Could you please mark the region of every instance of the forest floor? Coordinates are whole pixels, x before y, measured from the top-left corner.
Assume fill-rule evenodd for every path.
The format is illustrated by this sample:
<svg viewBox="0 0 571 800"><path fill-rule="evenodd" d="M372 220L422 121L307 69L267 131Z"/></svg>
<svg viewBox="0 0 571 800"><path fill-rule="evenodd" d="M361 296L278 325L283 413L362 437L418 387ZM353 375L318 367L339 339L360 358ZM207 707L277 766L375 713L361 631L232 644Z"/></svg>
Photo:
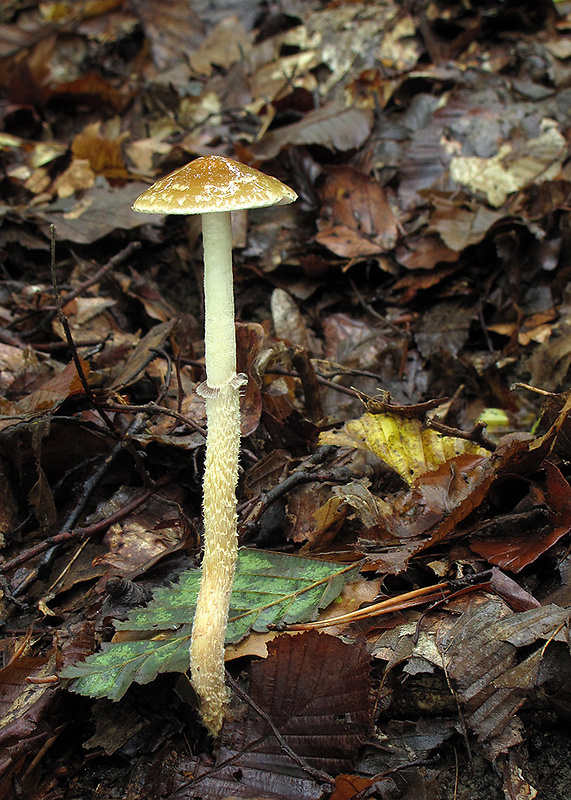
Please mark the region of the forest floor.
<svg viewBox="0 0 571 800"><path fill-rule="evenodd" d="M563 800L571 795L571 660L569 634L571 599L571 393L571 3L546 0L402 0L354 1L163 0L6 0L0 12L0 611L0 795L11 800L305 799L360 800ZM199 156L231 157L283 181L299 195L293 204L233 213L233 240L238 370L249 378L241 397L242 446L237 500L240 552L227 632L228 712L217 742L205 734L189 678L189 640L200 575L206 413L196 386L205 380L200 216L137 215L130 207L152 182Z"/></svg>

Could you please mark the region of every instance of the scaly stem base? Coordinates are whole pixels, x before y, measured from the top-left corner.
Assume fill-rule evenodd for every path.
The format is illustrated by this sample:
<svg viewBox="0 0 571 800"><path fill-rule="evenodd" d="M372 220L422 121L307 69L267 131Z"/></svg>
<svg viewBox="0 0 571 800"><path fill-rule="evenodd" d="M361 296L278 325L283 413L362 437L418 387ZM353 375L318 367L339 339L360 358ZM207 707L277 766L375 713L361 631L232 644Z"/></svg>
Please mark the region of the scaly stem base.
<svg viewBox="0 0 571 800"><path fill-rule="evenodd" d="M237 522L235 493L238 476L238 463L240 440L239 386L242 381L235 379L216 391L206 399L208 425L203 504L204 522L204 553L201 582L193 626L190 649L191 663L191 682L200 700L200 712L205 725L211 734L216 736L222 725L226 699L224 653L225 634L237 554Z"/></svg>

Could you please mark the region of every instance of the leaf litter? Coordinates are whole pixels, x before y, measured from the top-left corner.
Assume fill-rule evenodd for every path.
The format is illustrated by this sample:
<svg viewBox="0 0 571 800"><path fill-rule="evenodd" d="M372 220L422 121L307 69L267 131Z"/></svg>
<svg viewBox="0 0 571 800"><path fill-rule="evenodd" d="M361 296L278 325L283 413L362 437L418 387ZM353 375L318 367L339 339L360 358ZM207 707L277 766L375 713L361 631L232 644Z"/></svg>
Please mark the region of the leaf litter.
<svg viewBox="0 0 571 800"><path fill-rule="evenodd" d="M0 791L4 797L351 797L414 798L567 796L571 774L545 769L548 735L557 730L562 748L569 746L569 394L569 13L565 3L484 4L292 3L284 11L252 0L234 7L98 0L84 4L10 2L0 24L2 203L0 207L0 458L3 620ZM201 733L185 673L200 554L200 503L205 417L194 390L204 377L199 233L193 220L140 217L130 207L148 183L195 157L213 152L255 163L297 189L298 204L235 219L235 267L239 368L250 378L241 403L243 444L239 515L243 554L234 591L227 664L234 703L216 748ZM55 269L68 332L56 312L49 265L51 224L55 225Z"/></svg>

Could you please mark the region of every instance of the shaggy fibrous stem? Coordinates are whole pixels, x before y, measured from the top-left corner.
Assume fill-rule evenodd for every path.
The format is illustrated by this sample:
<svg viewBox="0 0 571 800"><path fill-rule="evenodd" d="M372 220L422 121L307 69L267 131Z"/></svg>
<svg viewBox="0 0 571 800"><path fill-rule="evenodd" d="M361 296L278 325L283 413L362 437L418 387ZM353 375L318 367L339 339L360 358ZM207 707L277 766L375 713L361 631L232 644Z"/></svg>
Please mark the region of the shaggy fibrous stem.
<svg viewBox="0 0 571 800"><path fill-rule="evenodd" d="M203 488L204 548L201 582L191 637L191 682L201 701L200 712L205 725L212 735L217 735L222 724L226 699L224 664L224 650L225 634L237 554L236 490L240 440L239 391L246 377L236 375L236 347L232 274L230 212L203 214L203 238L205 269L205 356L207 380L198 390L205 397L208 424L205 469Z"/></svg>
<svg viewBox="0 0 571 800"><path fill-rule="evenodd" d="M222 725L226 696L224 670L224 650L225 634L237 554L237 521L235 491L238 475L238 461L240 437L239 389L229 383L213 397L206 397L208 425L206 462L203 488L204 494L204 551L201 582L192 632L190 652L191 662L191 682L201 701L200 712L206 726L211 734L216 735Z"/></svg>

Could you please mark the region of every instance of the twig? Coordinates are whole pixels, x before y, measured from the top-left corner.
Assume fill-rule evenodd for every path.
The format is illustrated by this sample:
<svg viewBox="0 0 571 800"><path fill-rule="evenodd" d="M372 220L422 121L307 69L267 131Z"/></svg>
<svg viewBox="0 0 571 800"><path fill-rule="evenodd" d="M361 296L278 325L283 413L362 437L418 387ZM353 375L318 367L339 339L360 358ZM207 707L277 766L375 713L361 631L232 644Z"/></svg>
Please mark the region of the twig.
<svg viewBox="0 0 571 800"><path fill-rule="evenodd" d="M557 393L552 392L544 390L526 383L517 382L510 385L510 390L513 391L516 389L522 388L545 397L557 397Z"/></svg>
<svg viewBox="0 0 571 800"><path fill-rule="evenodd" d="M32 337L38 332L39 328L27 331L20 337L10 334L9 330L33 317L45 314L45 322L49 322L57 314L58 310L57 306L47 306L25 314L11 321L4 329L0 330L0 341L24 349L29 346L42 351L56 349L68 346L63 342L55 342L47 344L30 345L24 340ZM100 280L106 273L130 257L140 246L140 242L132 242L114 256L89 279L68 293L63 301L67 304ZM92 343L85 343L87 347Z"/></svg>
<svg viewBox="0 0 571 800"><path fill-rule="evenodd" d="M336 383L334 381L324 378L317 373L316 374L317 382L322 385L336 390L349 396L358 398L358 394L355 390ZM266 375L270 375L274 374L280 376L299 377L297 372L272 367L264 373ZM348 374L343 372L338 374ZM352 370L351 374L354 374Z"/></svg>
<svg viewBox="0 0 571 800"><path fill-rule="evenodd" d="M45 540L49 542L50 538L55 540L57 536L69 531L75 524L87 506L93 492L105 473L123 448L128 449L131 454L136 454L140 458L128 437L133 435L143 423L142 417L138 417L131 424L125 436L115 443L111 451L96 470L84 484L80 499L68 516L58 534ZM55 560L61 545L57 542L39 551L45 554L34 567L18 585L13 589L13 595L17 596L23 593L37 578L41 571L47 568ZM145 484L149 485L149 476L141 463L139 470Z"/></svg>
<svg viewBox="0 0 571 800"><path fill-rule="evenodd" d="M79 296L92 286L99 282L109 271L115 268L128 259L137 251L141 248L141 244L138 240L130 243L124 248L109 259L109 261L96 271L92 277L80 284L73 290L66 294L64 300L66 304Z"/></svg>
<svg viewBox="0 0 571 800"><path fill-rule="evenodd" d="M435 419L426 419L424 423L425 427L430 428L444 435L468 441L478 445L491 452L496 451L496 445L489 439L485 436L486 424L481 422L476 423L470 431L464 431L447 425Z"/></svg>
<svg viewBox="0 0 571 800"><path fill-rule="evenodd" d="M174 418L202 435L206 438L206 431L191 419L185 416L154 402L151 402L143 405L117 404L106 403L105 409L120 413L139 412L153 414L160 414Z"/></svg>
<svg viewBox="0 0 571 800"><path fill-rule="evenodd" d="M7 572L12 570L41 554L52 547L70 541L81 541L105 530L115 523L123 519L141 506L160 488L172 479L173 473L168 473L158 480L150 487L145 490L115 513L91 525L63 531L53 536L48 537L34 546L10 560L3 562L2 571Z"/></svg>
<svg viewBox="0 0 571 800"><path fill-rule="evenodd" d="M309 468L323 462L331 452L332 446L325 446L318 449L304 464L289 475L279 484L267 492L261 494L238 507L238 512L251 508L249 515L240 526L240 538L246 538L258 522L263 514L269 507L295 488L306 483L314 482L319 483L344 483L348 480L347 470L343 467L315 472Z"/></svg>
<svg viewBox="0 0 571 800"><path fill-rule="evenodd" d="M50 267L58 318L63 328L67 342L70 348L76 371L86 396L109 430L116 434L115 427L110 419L103 409L101 409L95 398L87 381L78 351L74 342L66 315L64 314L59 293L55 264L55 225L50 225L51 239L51 254Z"/></svg>
<svg viewBox="0 0 571 800"><path fill-rule="evenodd" d="M352 389L345 387L330 380L322 377L316 372L317 381L320 384L346 394L352 397L358 397L357 393ZM269 376L274 375L300 378L296 371L282 369L277 367L272 367L263 373ZM182 358L181 362L204 370L204 363L196 359ZM353 374L364 375L379 380L379 376L358 370L343 370L338 374Z"/></svg>

